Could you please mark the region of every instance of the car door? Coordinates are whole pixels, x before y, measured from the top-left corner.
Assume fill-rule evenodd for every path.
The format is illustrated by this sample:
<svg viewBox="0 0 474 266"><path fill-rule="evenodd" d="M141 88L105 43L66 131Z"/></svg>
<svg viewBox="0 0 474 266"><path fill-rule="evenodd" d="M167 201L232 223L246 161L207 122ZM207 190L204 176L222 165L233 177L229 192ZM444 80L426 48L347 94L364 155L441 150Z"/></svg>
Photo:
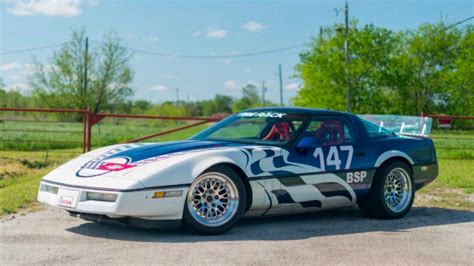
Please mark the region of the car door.
<svg viewBox="0 0 474 266"><path fill-rule="evenodd" d="M356 195L354 191L354 184L361 182L366 178L366 172L362 171L353 171L363 166L363 160L361 159L364 154L360 152L358 145L355 131L348 116L344 115L326 115L324 116L313 116L305 129L301 134L295 144L288 149L289 154L288 159L292 162L296 162L307 166L299 172L299 186L286 186L284 181L283 185L295 202L300 202L302 206L326 208L332 207L349 206L355 204L356 200ZM313 144L300 147L298 144L305 141Z"/></svg>

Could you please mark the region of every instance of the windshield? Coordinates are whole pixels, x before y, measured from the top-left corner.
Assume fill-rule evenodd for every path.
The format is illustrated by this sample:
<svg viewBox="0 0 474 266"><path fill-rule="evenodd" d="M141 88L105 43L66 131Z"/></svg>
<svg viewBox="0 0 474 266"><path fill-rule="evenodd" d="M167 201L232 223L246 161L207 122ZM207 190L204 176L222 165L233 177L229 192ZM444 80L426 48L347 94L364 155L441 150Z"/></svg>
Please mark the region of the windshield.
<svg viewBox="0 0 474 266"><path fill-rule="evenodd" d="M292 140L303 123L309 117L306 115L285 113L274 111L268 111L260 112L244 111L236 114L192 137L192 139L226 140L261 144L284 144Z"/></svg>

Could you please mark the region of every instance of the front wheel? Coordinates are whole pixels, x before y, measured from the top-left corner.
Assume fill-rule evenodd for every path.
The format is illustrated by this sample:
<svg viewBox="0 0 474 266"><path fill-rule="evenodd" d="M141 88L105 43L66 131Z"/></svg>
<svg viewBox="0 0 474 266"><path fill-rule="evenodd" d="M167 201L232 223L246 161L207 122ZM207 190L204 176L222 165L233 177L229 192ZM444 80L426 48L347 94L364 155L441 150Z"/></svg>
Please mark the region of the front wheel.
<svg viewBox="0 0 474 266"><path fill-rule="evenodd" d="M411 170L405 162L398 161L394 161L387 164L384 164L377 172L368 197L359 202L359 207L363 213L370 217L386 219L396 219L404 217L409 211L413 203L415 191L413 183L413 175Z"/></svg>
<svg viewBox="0 0 474 266"><path fill-rule="evenodd" d="M219 234L231 229L244 213L247 199L246 194L245 187L240 177L232 170L226 167L218 166L210 169L198 177L191 185L187 195L183 218L185 223L191 230L210 235Z"/></svg>

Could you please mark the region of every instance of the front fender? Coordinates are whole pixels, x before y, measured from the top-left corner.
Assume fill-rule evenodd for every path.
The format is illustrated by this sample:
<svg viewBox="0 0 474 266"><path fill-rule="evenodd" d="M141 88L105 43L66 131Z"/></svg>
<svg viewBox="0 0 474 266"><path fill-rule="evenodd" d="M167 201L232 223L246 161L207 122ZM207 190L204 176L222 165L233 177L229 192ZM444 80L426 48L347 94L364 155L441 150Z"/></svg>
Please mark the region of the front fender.
<svg viewBox="0 0 474 266"><path fill-rule="evenodd" d="M209 150L208 151L194 152L187 154L185 154L141 167L136 170L129 173L126 175L136 175L145 187L155 187L166 186L187 185L191 184L194 180L205 171L213 166L224 163L233 164L244 170L243 166L246 160L245 155L237 150L221 150L217 151Z"/></svg>

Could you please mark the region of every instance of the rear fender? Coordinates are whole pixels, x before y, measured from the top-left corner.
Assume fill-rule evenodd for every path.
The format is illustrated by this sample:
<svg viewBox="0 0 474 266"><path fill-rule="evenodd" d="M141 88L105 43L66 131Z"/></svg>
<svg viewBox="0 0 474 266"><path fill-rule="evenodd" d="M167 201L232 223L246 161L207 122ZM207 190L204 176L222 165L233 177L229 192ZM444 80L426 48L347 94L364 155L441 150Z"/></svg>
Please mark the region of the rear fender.
<svg viewBox="0 0 474 266"><path fill-rule="evenodd" d="M375 163L375 167L379 167L386 161L392 158L397 157L401 157L407 160L410 164L410 165L414 165L414 161L405 153L397 150L391 150L383 153L378 157Z"/></svg>

